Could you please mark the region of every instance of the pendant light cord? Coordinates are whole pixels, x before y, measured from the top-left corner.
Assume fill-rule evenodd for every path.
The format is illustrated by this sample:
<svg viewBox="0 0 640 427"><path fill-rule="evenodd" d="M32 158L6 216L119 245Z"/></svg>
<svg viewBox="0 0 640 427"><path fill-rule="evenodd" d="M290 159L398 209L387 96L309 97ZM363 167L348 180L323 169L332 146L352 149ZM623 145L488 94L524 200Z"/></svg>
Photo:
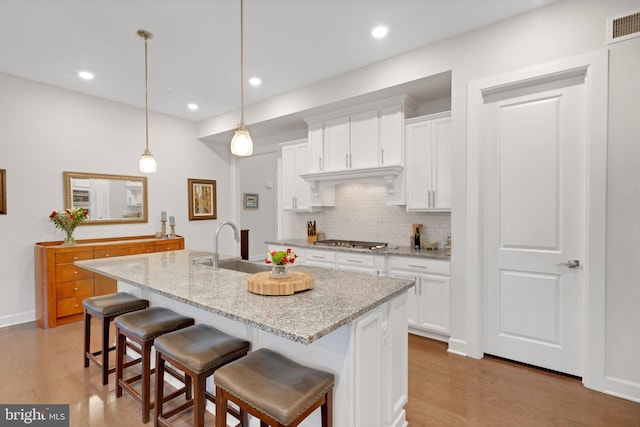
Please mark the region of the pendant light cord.
<svg viewBox="0 0 640 427"><path fill-rule="evenodd" d="M148 37L145 33L144 37L145 45L145 130L146 148L145 153L149 151L149 146L148 139L149 141L148 120L148 76L147 43Z"/></svg>
<svg viewBox="0 0 640 427"><path fill-rule="evenodd" d="M244 58L243 25L243 15L244 17L243 8L243 0L240 0L241 17L240 18L240 53L240 62L241 70L240 74L241 86L241 126L243 130L245 126L244 113Z"/></svg>

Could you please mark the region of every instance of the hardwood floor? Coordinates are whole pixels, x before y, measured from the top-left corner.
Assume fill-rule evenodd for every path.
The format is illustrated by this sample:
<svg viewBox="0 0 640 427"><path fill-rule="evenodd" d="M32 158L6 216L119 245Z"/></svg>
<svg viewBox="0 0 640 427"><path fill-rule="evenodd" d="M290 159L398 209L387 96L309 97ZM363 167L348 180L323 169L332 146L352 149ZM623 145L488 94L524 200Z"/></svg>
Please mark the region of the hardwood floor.
<svg viewBox="0 0 640 427"><path fill-rule="evenodd" d="M409 335L409 401L406 407L409 426L608 426L640 426L640 404L617 398L587 389L577 379L490 357L476 360L447 353L446 343Z"/></svg>
<svg viewBox="0 0 640 427"><path fill-rule="evenodd" d="M585 389L579 380L492 358L486 358L479 361L446 353L446 344L410 335L409 340L409 401L406 407L409 427L436 426L640 426L640 404L627 401ZM102 386L100 372L94 365L85 370L82 360L82 323L78 322L51 329L38 329L34 322L0 329L0 404L68 403L70 407L70 425L79 427L124 426L142 426L139 406L128 394L116 400L112 375L108 386ZM94 322L93 338L97 349L99 337L98 324ZM191 425L188 413L176 425L181 426ZM212 425L214 417L208 414L207 425Z"/></svg>

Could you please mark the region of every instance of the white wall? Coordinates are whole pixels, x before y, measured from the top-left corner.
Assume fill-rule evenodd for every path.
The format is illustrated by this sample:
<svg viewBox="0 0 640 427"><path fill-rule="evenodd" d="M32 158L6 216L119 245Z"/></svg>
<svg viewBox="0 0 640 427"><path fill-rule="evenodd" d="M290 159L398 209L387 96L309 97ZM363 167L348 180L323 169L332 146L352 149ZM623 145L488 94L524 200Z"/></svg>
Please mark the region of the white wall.
<svg viewBox="0 0 640 427"><path fill-rule="evenodd" d="M452 239L454 243L452 256L451 333L453 339L461 343L467 342L469 335L467 313L468 280L466 276L468 258L467 247L467 85L471 82L588 53L607 50L605 31L606 17L640 9L640 0L564 0L548 6L490 26L321 82L249 107L246 115L267 120L298 111L317 107L452 70L453 176ZM638 91L640 84L638 39L610 46L611 56L608 167L607 242L606 272L607 276L606 326L605 375L610 380L605 391L640 401L640 364L635 362L640 351L640 293L638 285L640 281L638 199L640 169L636 165L638 157ZM206 135L218 122L213 118L199 127L199 133Z"/></svg>
<svg viewBox="0 0 640 427"><path fill-rule="evenodd" d="M638 363L640 324L640 119L640 38L612 45L610 49L610 74L608 171L607 204L608 225L607 230L606 311L607 315L606 330L606 373L608 385L612 390L636 387L640 384L640 371Z"/></svg>
<svg viewBox="0 0 640 427"><path fill-rule="evenodd" d="M103 173L142 176L138 169L138 161L144 148L144 110L6 75L0 74L0 168L7 170L7 215L0 215L0 293L0 326L32 320L35 314L33 245L39 241L61 240L64 235L48 221L49 212L63 208L63 171ZM160 210L176 217L176 232L186 238L186 248L212 250L213 233L218 221L188 221L187 178L217 179L218 219L232 219L229 162L196 139L196 124L187 121L150 113L150 147L158 163L158 173L148 175L149 209L150 222L145 224L81 226L75 230L76 239L153 234L160 229ZM224 235L220 245L221 252L240 253L231 236Z"/></svg>
<svg viewBox="0 0 640 427"><path fill-rule="evenodd" d="M277 160L278 155L275 152L260 154L238 160L239 175L237 179L240 197L245 193L259 193L259 206L257 210L246 210L242 207L239 208L240 216L239 226L243 229L249 229L249 259L254 260L265 259L267 252L266 241L272 241L276 239ZM239 203L243 203L242 196Z"/></svg>

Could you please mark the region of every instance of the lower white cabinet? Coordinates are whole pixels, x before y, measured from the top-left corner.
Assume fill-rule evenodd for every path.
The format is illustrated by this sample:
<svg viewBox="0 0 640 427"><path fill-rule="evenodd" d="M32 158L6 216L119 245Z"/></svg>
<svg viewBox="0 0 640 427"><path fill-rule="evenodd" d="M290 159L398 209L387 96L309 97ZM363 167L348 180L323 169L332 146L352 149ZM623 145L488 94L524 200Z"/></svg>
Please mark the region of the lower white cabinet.
<svg viewBox="0 0 640 427"><path fill-rule="evenodd" d="M395 298L355 321L354 333L355 339L354 371L355 385L354 395L355 403L355 426L384 426L401 427L406 425L406 418L404 408L408 398L408 358L406 357L408 350L406 315L407 293Z"/></svg>
<svg viewBox="0 0 640 427"><path fill-rule="evenodd" d="M415 257L391 257L389 261L389 270L388 275L394 277L414 279L417 284L409 291L408 312L407 318L410 332L436 339L446 340L450 334L450 261L427 259Z"/></svg>
<svg viewBox="0 0 640 427"><path fill-rule="evenodd" d="M336 266L338 270L345 271L377 275L384 270L384 257L381 257L370 254L363 254L351 252L338 252L336 255Z"/></svg>
<svg viewBox="0 0 640 427"><path fill-rule="evenodd" d="M336 259L336 255L335 251L329 250L321 250L307 249L305 254L304 265L321 267L331 269L335 269Z"/></svg>

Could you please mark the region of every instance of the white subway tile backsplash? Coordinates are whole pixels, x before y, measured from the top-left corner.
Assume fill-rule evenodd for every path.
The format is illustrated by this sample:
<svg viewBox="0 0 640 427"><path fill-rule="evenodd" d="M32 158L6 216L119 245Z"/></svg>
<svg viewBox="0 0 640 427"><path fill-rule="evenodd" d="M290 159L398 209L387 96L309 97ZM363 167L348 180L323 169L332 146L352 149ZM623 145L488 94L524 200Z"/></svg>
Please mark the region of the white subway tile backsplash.
<svg viewBox="0 0 640 427"><path fill-rule="evenodd" d="M429 213L407 212L405 206L394 206L386 204L385 186L357 183L336 185L335 198L335 207L327 208L320 212L306 213L297 213L293 215L294 238L306 238L306 222L316 220L318 230L322 233L321 238L358 240L387 242L392 245L409 246L412 232L412 224L417 223L423 224L423 230L422 241L436 241L442 249L451 230L451 217L449 213Z"/></svg>

